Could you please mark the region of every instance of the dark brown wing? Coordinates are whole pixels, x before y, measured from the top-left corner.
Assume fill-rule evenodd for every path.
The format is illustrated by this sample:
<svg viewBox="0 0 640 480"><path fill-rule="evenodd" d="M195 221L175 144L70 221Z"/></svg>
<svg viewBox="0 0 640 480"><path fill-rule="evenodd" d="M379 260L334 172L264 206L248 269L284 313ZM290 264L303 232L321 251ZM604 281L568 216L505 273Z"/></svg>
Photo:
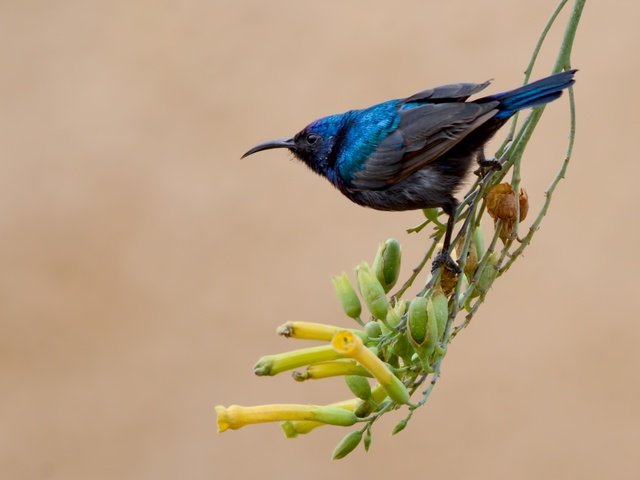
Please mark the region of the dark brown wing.
<svg viewBox="0 0 640 480"><path fill-rule="evenodd" d="M364 168L356 173L352 185L359 188L372 189L381 189L401 181L443 155L456 145L472 132L496 115L498 102L489 102L481 104L460 102L428 104L399 110L400 121L396 130L388 136L366 160Z"/></svg>

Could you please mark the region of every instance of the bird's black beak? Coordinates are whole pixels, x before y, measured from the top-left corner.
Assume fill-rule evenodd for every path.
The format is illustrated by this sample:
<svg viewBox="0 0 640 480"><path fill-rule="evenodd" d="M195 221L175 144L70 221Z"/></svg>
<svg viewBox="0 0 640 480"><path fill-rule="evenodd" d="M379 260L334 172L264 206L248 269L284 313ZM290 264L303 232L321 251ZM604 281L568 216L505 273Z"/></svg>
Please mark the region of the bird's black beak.
<svg viewBox="0 0 640 480"><path fill-rule="evenodd" d="M295 148L295 142L293 138L287 139L280 139L264 142L255 146L246 152L241 158L244 158L257 152L270 149L281 148L287 148L291 149Z"/></svg>

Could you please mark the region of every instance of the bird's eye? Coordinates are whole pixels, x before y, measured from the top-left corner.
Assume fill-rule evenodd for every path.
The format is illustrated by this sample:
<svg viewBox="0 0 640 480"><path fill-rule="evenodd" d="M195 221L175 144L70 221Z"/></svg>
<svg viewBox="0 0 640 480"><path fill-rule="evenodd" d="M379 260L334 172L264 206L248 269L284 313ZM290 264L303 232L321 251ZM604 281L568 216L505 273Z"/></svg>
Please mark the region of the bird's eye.
<svg viewBox="0 0 640 480"><path fill-rule="evenodd" d="M309 133L306 137L306 142L311 145L315 144L317 141L319 137L319 136L313 133Z"/></svg>

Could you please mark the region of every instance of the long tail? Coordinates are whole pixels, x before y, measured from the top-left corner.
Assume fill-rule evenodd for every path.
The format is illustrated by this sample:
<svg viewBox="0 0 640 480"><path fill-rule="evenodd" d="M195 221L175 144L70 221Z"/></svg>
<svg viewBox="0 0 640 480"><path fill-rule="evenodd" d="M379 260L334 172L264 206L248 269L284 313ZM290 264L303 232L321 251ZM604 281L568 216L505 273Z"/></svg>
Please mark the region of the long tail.
<svg viewBox="0 0 640 480"><path fill-rule="evenodd" d="M519 88L509 91L483 98L482 100L493 101L497 100L500 101L500 112L493 118L504 119L509 117L521 109L542 105L561 97L562 91L575 83L573 77L577 70L573 69L550 76L523 86Z"/></svg>

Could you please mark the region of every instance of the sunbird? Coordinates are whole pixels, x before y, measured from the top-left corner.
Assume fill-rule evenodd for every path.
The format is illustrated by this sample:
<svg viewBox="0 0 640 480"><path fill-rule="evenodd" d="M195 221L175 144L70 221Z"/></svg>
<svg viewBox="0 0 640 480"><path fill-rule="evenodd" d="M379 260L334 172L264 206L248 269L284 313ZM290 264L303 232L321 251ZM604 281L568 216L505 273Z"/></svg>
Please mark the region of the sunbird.
<svg viewBox="0 0 640 480"><path fill-rule="evenodd" d="M256 145L245 153L242 158L267 149L287 148L313 171L324 177L349 199L359 205L385 211L399 211L440 207L448 217L442 250L433 262L434 268L443 265L458 272L458 267L449 254L458 201L454 197L474 161L484 168L499 167L499 161L485 159L484 146L502 126L519 110L546 104L560 97L563 90L573 85L575 70L567 70L512 90L468 101L469 97L485 89L490 82L448 84L425 90L406 98L389 100L370 107L327 116L314 121L290 138L272 140Z"/></svg>

